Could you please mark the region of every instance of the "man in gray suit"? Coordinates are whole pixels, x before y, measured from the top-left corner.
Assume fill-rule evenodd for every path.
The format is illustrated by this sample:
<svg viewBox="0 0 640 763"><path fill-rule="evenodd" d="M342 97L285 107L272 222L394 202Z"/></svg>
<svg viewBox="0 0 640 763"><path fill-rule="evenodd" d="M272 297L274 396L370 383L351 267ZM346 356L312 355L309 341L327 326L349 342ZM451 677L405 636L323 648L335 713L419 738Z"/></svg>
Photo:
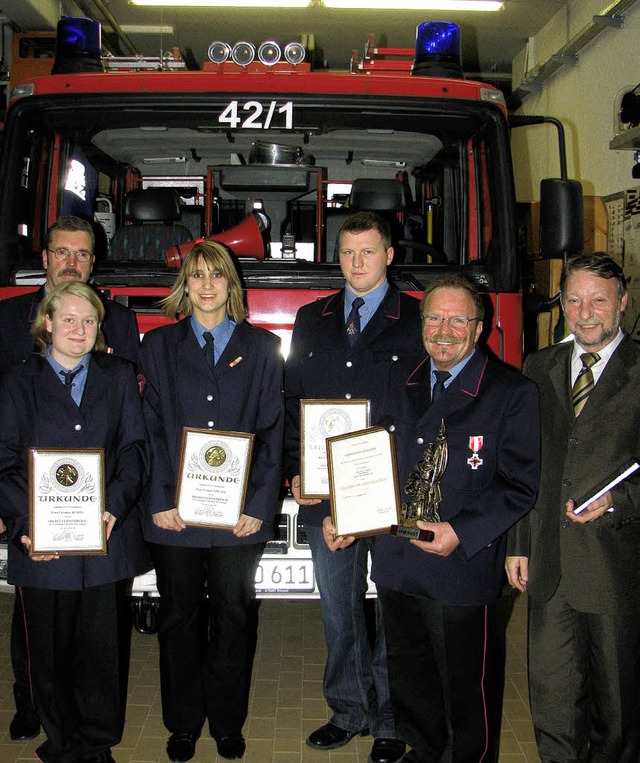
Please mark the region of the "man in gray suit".
<svg viewBox="0 0 640 763"><path fill-rule="evenodd" d="M566 263L561 280L561 299L567 326L575 340L539 351L528 358L523 371L539 385L542 411L542 478L536 507L511 530L506 567L511 585L529 595L529 685L532 716L539 753L543 762L585 760L612 763L638 763L640 728L640 479L637 472L588 504L580 514L574 513L579 500L592 498L620 466L640 456L640 348L620 330L620 319L628 300L625 276L614 260L602 253L579 255Z"/></svg>

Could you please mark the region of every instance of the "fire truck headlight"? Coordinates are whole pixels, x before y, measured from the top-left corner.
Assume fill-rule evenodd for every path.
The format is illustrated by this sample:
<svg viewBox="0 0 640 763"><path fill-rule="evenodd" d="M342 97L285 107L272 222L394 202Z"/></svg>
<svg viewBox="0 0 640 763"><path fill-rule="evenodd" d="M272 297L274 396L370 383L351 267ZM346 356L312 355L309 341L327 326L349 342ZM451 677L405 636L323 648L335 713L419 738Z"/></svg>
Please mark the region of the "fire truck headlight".
<svg viewBox="0 0 640 763"><path fill-rule="evenodd" d="M241 66L247 66L254 61L256 54L255 46L251 43L242 41L234 45L231 53L232 59L235 63Z"/></svg>
<svg viewBox="0 0 640 763"><path fill-rule="evenodd" d="M282 54L281 49L277 42L270 40L272 41L265 41L259 46L257 55L260 62L268 66L272 66L279 62Z"/></svg>
<svg viewBox="0 0 640 763"><path fill-rule="evenodd" d="M303 62L306 55L305 49L302 44L295 42L289 42L284 49L284 56L286 61L291 64L297 65Z"/></svg>
<svg viewBox="0 0 640 763"><path fill-rule="evenodd" d="M225 42L215 41L211 43L208 49L207 54L210 61L217 64L221 64L228 60L231 55L231 47Z"/></svg>

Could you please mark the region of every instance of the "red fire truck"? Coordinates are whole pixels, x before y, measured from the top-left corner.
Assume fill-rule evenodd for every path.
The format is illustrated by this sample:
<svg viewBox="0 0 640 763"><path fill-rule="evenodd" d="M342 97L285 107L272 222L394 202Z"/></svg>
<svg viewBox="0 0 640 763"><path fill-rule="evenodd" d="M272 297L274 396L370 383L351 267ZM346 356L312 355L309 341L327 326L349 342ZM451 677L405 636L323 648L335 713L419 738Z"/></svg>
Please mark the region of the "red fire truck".
<svg viewBox="0 0 640 763"><path fill-rule="evenodd" d="M460 44L453 25L432 25L413 62L413 51L375 47L371 40L362 59L354 55L350 72L314 71L298 48L281 60L279 46L272 42L256 51L252 48L213 43L203 70L189 71L179 59L100 59L99 44L93 58L77 48L72 32L65 31L72 58L56 62L53 74L15 85L6 114L0 163L0 299L6 299L44 282L40 258L45 228L63 214L76 214L99 221L94 281L137 313L141 334L165 321L156 304L174 281L179 255L194 239L212 237L227 244L237 256L247 291L249 320L281 335L285 353L297 308L342 286L335 248L336 232L348 213L370 208L388 217L394 230L395 259L389 275L398 287L419 297L425 282L444 271L463 270L485 291L491 306L487 343L498 356L517 366L521 363L523 342L521 280L507 108L502 93L491 85L465 80L452 51ZM316 596L311 562L293 502L286 498L278 522L278 539L269 545L256 583L260 595Z"/></svg>

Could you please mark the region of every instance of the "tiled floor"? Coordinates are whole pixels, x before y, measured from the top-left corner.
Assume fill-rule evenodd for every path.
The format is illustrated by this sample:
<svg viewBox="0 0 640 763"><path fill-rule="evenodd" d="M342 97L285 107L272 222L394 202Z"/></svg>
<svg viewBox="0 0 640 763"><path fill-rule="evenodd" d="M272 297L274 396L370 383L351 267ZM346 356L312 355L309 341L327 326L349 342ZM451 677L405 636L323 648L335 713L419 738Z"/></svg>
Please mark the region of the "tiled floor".
<svg viewBox="0 0 640 763"><path fill-rule="evenodd" d="M321 686L324 657L324 650L319 601L272 601L261 602L259 644L255 662L250 712L244 731L247 741L246 763L366 763L371 747L371 738L356 738L342 749L324 753L311 750L304 743L306 736L327 719L327 713ZM133 640L130 691L124 740L113 752L117 763L168 763L165 752L166 734L161 718L156 637L134 633ZM516 602L508 627L507 671L500 762L505 763L538 763L527 700L526 677L525 625L526 607L521 597ZM12 678L8 653L10 617L13 604L13 594L1 593L0 598L0 763L23 763L36 761L34 750L43 740L43 736L28 743L15 743L10 740L7 729L14 710L11 690ZM213 740L204 737L199 741L194 763L220 763Z"/></svg>

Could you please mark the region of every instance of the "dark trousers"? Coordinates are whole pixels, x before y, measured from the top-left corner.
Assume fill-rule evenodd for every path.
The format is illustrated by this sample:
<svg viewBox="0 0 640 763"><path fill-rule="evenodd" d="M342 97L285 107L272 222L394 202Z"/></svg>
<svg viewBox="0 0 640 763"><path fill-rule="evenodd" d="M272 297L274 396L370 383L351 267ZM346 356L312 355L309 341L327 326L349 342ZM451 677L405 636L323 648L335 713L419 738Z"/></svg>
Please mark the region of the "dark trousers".
<svg viewBox="0 0 640 763"><path fill-rule="evenodd" d="M125 594L126 580L76 591L65 591L31 588L21 588L25 615L27 639L36 709L48 739L38 750L42 760L71 763L95 756L120 741L124 722L126 696L123 692L123 658L120 647L128 618Z"/></svg>
<svg viewBox="0 0 640 763"><path fill-rule="evenodd" d="M247 715L251 673L257 638L257 608L255 600L255 574L265 544L240 545L229 547L197 548L150 544L160 596L159 623L160 671L163 717L164 724L171 733L191 733L198 737L204 722L208 718L210 735L216 739L230 735L240 734ZM206 583L207 600L202 599Z"/></svg>
<svg viewBox="0 0 640 763"><path fill-rule="evenodd" d="M464 607L443 605L422 597L413 596L379 587L386 636L391 697L398 736L411 744L420 763L434 763L445 760L455 763L477 763L497 760L498 750L504 665L501 647L493 642L495 606Z"/></svg>
<svg viewBox="0 0 640 763"><path fill-rule="evenodd" d="M10 644L11 661L14 677L13 693L17 713L25 715L35 715L35 711L31 685L29 657L26 639L25 620L21 591L16 589L11 629Z"/></svg>
<svg viewBox="0 0 640 763"><path fill-rule="evenodd" d="M16 712L21 714L36 715L34 700L32 691L31 668L27 640L25 616L22 595L22 590L18 588L15 594L11 628L10 647L11 660L14 677L13 689ZM131 639L131 632L133 624L132 611L125 601L120 600L119 605L122 610L120 614L121 632L120 654L121 670L122 696L126 697L128 685ZM126 588L125 583L119 583L120 587Z"/></svg>
<svg viewBox="0 0 640 763"><path fill-rule="evenodd" d="M548 602L538 602L529 597L529 676L532 717L540 757L543 762L572 763L581 759L600 763L637 763L640 750L640 618L636 615L600 615L576 611L569 604L561 582L558 589Z"/></svg>

